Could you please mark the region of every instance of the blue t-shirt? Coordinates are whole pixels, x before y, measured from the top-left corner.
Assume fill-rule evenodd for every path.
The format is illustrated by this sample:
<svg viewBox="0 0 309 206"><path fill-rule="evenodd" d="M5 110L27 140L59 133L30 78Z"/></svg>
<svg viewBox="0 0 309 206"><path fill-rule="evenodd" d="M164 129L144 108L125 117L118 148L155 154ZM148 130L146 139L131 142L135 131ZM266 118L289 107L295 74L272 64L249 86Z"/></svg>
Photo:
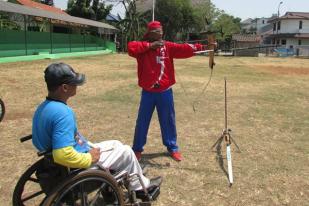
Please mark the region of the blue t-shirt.
<svg viewBox="0 0 309 206"><path fill-rule="evenodd" d="M35 147L40 151L46 151L56 149L58 149L69 146L73 146L76 151L81 152L89 152L89 145L78 138L75 114L72 109L63 102L47 99L39 105L35 113L33 118L32 133L32 141Z"/></svg>

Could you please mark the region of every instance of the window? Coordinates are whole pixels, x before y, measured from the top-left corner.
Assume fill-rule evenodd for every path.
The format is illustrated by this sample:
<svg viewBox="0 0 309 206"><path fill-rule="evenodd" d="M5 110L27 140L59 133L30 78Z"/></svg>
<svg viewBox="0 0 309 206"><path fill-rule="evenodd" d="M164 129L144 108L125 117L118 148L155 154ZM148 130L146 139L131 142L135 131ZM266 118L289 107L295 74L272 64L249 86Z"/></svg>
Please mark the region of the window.
<svg viewBox="0 0 309 206"><path fill-rule="evenodd" d="M303 23L302 21L299 21L299 29L302 29Z"/></svg>
<svg viewBox="0 0 309 206"><path fill-rule="evenodd" d="M273 31L276 31L276 23L273 23Z"/></svg>
<svg viewBox="0 0 309 206"><path fill-rule="evenodd" d="M280 30L281 26L281 21L278 22L277 30Z"/></svg>
<svg viewBox="0 0 309 206"><path fill-rule="evenodd" d="M262 24L265 24L265 20L262 20Z"/></svg>
<svg viewBox="0 0 309 206"><path fill-rule="evenodd" d="M286 45L286 39L282 39L281 41L281 45Z"/></svg>
<svg viewBox="0 0 309 206"><path fill-rule="evenodd" d="M298 40L298 45L302 45L302 40Z"/></svg>

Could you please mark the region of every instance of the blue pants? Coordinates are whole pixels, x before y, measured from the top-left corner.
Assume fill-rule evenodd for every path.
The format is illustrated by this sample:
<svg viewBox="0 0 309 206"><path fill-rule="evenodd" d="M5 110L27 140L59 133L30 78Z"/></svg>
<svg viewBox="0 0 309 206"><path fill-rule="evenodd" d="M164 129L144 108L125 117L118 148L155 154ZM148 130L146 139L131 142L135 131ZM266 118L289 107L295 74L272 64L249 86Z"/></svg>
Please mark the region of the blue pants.
<svg viewBox="0 0 309 206"><path fill-rule="evenodd" d="M163 144L165 145L170 152L178 151L177 140L176 128L175 119L175 113L174 106L173 93L172 88L160 93L152 92L148 92L142 89L140 105L138 115L136 122L135 132L133 146L133 150L137 152L142 152L147 139L147 135L150 123L154 109L156 108L158 115L160 125Z"/></svg>

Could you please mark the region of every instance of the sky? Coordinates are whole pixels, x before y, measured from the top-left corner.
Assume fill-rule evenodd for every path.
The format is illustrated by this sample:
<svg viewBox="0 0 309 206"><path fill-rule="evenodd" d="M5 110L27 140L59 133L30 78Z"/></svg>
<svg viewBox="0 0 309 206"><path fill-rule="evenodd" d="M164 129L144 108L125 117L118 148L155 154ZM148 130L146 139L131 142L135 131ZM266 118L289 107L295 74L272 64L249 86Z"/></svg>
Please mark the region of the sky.
<svg viewBox="0 0 309 206"><path fill-rule="evenodd" d="M287 12L309 12L309 0L212 0L212 3L219 9L223 10L227 13L236 17L238 17L244 20L248 18L253 18L270 17L278 12L278 6L280 12L280 16L284 15ZM280 6L279 8L280 2L284 2Z"/></svg>
<svg viewBox="0 0 309 206"><path fill-rule="evenodd" d="M218 9L223 10L228 14L235 16L233 17L238 17L244 20L248 18L253 18L270 17L278 12L278 6L280 12L280 16L285 14L287 11L300 12L309 12L309 0L211 0L212 2ZM67 0L54 0L55 6L66 10L67 4ZM120 13L121 14L124 12L120 10L122 9L115 7L112 12L114 14ZM283 2L279 7L281 1Z"/></svg>

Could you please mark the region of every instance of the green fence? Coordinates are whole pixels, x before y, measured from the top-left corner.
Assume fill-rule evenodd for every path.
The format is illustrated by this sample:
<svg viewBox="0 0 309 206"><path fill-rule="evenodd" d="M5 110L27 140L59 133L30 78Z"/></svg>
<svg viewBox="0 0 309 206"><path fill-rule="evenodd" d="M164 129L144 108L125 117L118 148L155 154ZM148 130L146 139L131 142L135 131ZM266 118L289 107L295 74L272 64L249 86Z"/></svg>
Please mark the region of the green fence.
<svg viewBox="0 0 309 206"><path fill-rule="evenodd" d="M33 55L41 53L66 53L73 52L94 51L108 49L116 51L115 43L107 41L98 37L89 35L69 34L56 33L42 32L20 31L6 30L0 30L0 57L20 56L27 55Z"/></svg>

